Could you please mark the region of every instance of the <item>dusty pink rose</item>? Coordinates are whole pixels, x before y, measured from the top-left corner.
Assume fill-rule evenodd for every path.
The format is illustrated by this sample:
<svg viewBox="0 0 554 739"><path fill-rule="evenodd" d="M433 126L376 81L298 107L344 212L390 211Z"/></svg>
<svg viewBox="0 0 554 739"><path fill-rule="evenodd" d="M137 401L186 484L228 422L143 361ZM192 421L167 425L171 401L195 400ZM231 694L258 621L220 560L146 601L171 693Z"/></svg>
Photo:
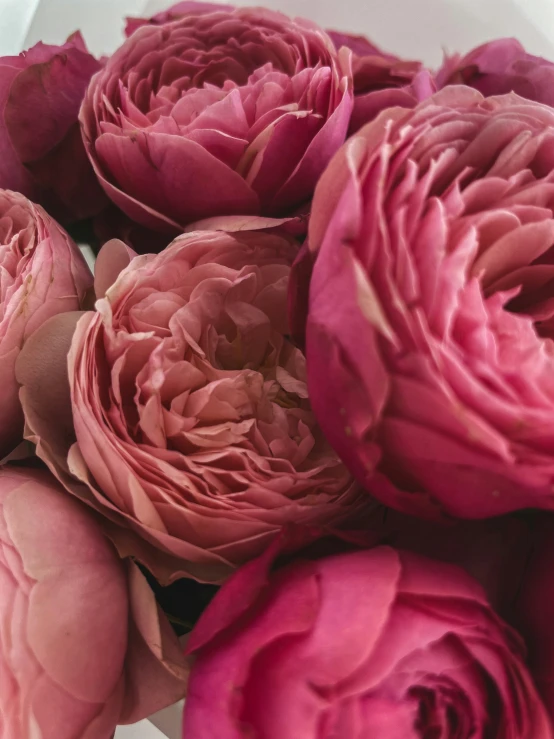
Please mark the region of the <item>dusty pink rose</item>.
<svg viewBox="0 0 554 739"><path fill-rule="evenodd" d="M382 739L468 739L479 736L500 739L551 739L554 732L525 665L523 641L493 611L479 585L460 569L385 546L369 550L333 556L314 561L299 561L271 572L269 555L247 565L226 584L202 616L186 647L195 656L184 715L184 739L237 739L249 737L315 739L378 737Z"/></svg>
<svg viewBox="0 0 554 739"><path fill-rule="evenodd" d="M453 85L411 111L391 109L350 139L334 160L318 186L312 209L307 259L315 260L308 299L306 332L309 391L314 410L329 440L361 482L382 501L402 510L426 516L446 514L470 518L481 518L527 507L554 508L554 301L554 110L512 95L487 99L471 88Z"/></svg>
<svg viewBox="0 0 554 739"><path fill-rule="evenodd" d="M355 99L349 129L350 135L372 120L384 109L395 106L413 108L420 102L431 96L437 89L433 77L420 61L405 60L383 51L373 44L365 36L356 36L336 31L327 31L338 50L344 45L354 51L352 64Z"/></svg>
<svg viewBox="0 0 554 739"><path fill-rule="evenodd" d="M136 721L182 697L185 690L186 668L177 640L157 606L144 578L132 564L122 562L87 509L69 496L47 472L3 468L0 473L0 729L4 739L111 739L116 724Z"/></svg>
<svg viewBox="0 0 554 739"><path fill-rule="evenodd" d="M35 336L18 365L30 437L38 442L40 453L69 487L107 517L112 525L110 533L121 553L132 553L164 582L184 572L199 579L218 581L238 565L260 553L287 523L335 526L357 518L369 502L323 437L313 417L307 395L304 355L287 339L286 306L288 274L297 248L292 240L261 233L196 232L180 237L160 254L134 258L110 288L114 277L130 260L128 249L120 242L111 242L100 252L96 274L97 309L78 320L68 357L71 393L68 427L74 426L77 444L60 443L63 425L48 425L49 407L56 407L58 416L64 416L63 401L51 397L46 384L61 388L67 349L59 349L64 337L73 332L75 321L63 316ZM80 480L81 486L67 475L69 471Z"/></svg>
<svg viewBox="0 0 554 739"><path fill-rule="evenodd" d="M195 0L184 0L183 2L179 2L164 11L160 12L149 18L127 18L125 33L127 37L131 36L137 29L145 25L159 25L179 19L185 16L196 15L202 15L216 11L233 11L236 6L217 3L199 2Z"/></svg>
<svg viewBox="0 0 554 739"><path fill-rule="evenodd" d="M0 419L0 458L12 450L22 438L23 416L18 397L18 388L15 378L15 363L24 342L48 317L65 311L78 310L85 292L92 284L92 276L78 248L63 229L41 208L17 193L0 190Z"/></svg>
<svg viewBox="0 0 554 739"><path fill-rule="evenodd" d="M80 113L85 144L100 182L113 202L139 224L169 233L180 232L185 224L213 216L240 214L285 215L310 199L320 174L345 139L352 107L352 85L349 50L337 53L329 37L314 24L259 8L190 13L172 22L138 28L93 79Z"/></svg>
<svg viewBox="0 0 554 739"><path fill-rule="evenodd" d="M20 192L42 205L57 218L68 221L85 218L99 212L107 201L97 181L83 146L78 119L79 109L91 76L101 68L100 63L89 54L80 34L76 33L63 46L51 46L40 43L16 57L0 57L0 187Z"/></svg>
<svg viewBox="0 0 554 739"><path fill-rule="evenodd" d="M453 84L465 84L478 90L485 96L497 95L513 92L525 98L552 106L554 105L554 63L546 59L529 54L517 40L512 38L503 38L482 45L474 49L464 56L456 55L446 58L436 77L438 88Z"/></svg>

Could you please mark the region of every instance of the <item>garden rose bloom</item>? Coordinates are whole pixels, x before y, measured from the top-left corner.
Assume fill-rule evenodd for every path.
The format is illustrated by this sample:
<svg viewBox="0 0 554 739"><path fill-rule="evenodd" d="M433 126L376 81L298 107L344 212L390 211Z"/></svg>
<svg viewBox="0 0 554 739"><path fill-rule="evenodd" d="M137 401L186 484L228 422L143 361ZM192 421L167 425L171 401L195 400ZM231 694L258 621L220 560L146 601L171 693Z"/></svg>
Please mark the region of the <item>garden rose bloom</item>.
<svg viewBox="0 0 554 739"><path fill-rule="evenodd" d="M92 283L92 276L78 248L61 227L39 206L35 205L18 193L0 190L0 419L0 457L6 454L22 440L23 418L18 396L18 388L15 378L15 363L24 342L42 323L54 314L78 309L82 298Z"/></svg>
<svg viewBox="0 0 554 739"><path fill-rule="evenodd" d="M196 654L185 707L184 732L186 739L261 737L268 739L293 736L303 739L329 739L333 737L399 739L494 737L498 739L551 739L554 733L525 665L523 641L492 611L480 586L460 569L386 547L333 556L317 561L298 561L270 573L267 556L244 567L221 590L200 619L186 647Z"/></svg>
<svg viewBox="0 0 554 739"><path fill-rule="evenodd" d="M288 273L297 248L292 239L261 233L196 232L182 236L160 254L134 258L111 287L112 279L130 259L122 242L110 242L99 255L95 280L98 295L97 313L88 313L78 321L69 355L72 418L77 442L70 450L59 441L60 427L48 423L49 381L59 388L65 355L49 338L64 336L69 318L50 323L34 340L18 365L28 423L41 455L73 491L118 525L109 531L121 553L132 553L164 582L183 572L203 580L220 580L239 564L259 554L286 524L336 525L358 518L370 501L358 488L317 427L307 397L304 357L287 338L286 307ZM83 482L84 490L67 477L68 469ZM60 416L63 401L51 401Z"/></svg>
<svg viewBox="0 0 554 739"><path fill-rule="evenodd" d="M355 100L349 130L350 135L373 119L384 109L395 106L412 108L433 94L436 88L432 75L419 61L404 60L381 50L363 36L355 36L335 31L328 32L336 47L346 46L354 52L353 61L353 73Z"/></svg>
<svg viewBox="0 0 554 739"><path fill-rule="evenodd" d="M45 472L4 468L0 472L0 728L5 739L110 739L117 723L134 722L177 700L184 694L186 672L178 641L158 609L142 575L134 566L123 563L90 514Z"/></svg>
<svg viewBox="0 0 554 739"><path fill-rule="evenodd" d="M382 501L407 512L430 516L446 513L462 517L481 518L527 507L554 508L554 304L554 110L512 95L486 99L469 87L448 87L412 111L390 109L348 141L318 185L310 220L309 257L315 260L309 294L306 334L309 390L314 410L330 441L362 483Z"/></svg>
<svg viewBox="0 0 554 739"><path fill-rule="evenodd" d="M57 218L68 221L89 217L100 211L107 201L97 181L83 146L78 119L78 112L90 79L101 67L100 63L89 54L80 33L76 33L62 46L51 46L40 43L16 57L0 57L0 187L20 192L42 205Z"/></svg>
<svg viewBox="0 0 554 739"><path fill-rule="evenodd" d="M338 55L329 37L314 24L262 9L241 9L188 14L174 22L138 28L92 80L81 110L83 136L96 173L107 194L126 214L146 227L174 234L188 223L213 216L241 214L285 215L310 199L320 174L345 139L352 107L350 53L346 48Z"/></svg>
<svg viewBox="0 0 554 739"><path fill-rule="evenodd" d="M525 98L552 106L554 105L554 62L529 54L517 40L512 38L503 38L479 46L464 56L458 55L447 57L437 75L437 84L439 88L452 84L465 84L478 90L485 96L497 95L514 92Z"/></svg>

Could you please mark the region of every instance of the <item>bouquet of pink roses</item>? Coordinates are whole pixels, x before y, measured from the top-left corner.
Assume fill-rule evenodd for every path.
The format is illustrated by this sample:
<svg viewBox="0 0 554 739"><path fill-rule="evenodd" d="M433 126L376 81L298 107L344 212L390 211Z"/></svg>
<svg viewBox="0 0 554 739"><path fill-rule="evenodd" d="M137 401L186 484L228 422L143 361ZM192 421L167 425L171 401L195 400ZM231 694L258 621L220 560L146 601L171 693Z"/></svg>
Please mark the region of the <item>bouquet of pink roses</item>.
<svg viewBox="0 0 554 739"><path fill-rule="evenodd" d="M185 697L184 739L554 739L554 229L554 63L528 54L516 40L502 39L446 59L438 71L384 52L368 40L264 9L185 1L151 18L127 19L126 39L113 55L97 60L77 32L61 47L39 43L17 57L0 57L0 739L111 739L117 725L137 721ZM95 255L92 273L76 242L89 244Z"/></svg>

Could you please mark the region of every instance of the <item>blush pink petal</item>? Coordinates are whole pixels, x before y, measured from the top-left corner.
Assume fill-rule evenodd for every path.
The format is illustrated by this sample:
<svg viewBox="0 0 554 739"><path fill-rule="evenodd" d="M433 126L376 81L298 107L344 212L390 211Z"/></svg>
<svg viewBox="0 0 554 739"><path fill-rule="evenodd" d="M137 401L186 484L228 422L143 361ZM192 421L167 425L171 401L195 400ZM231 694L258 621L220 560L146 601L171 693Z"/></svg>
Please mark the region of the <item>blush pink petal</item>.
<svg viewBox="0 0 554 739"><path fill-rule="evenodd" d="M183 696L186 682L186 664L179 654L179 644L157 609L152 593L134 565L122 563L87 508L76 502L45 472L4 468L0 473L0 579L2 583L0 661L3 688L0 697L0 721L6 735L26 738L69 739L78 736L88 739L110 739L117 723L125 721L128 713L137 719ZM148 651L155 650L159 685L143 708L134 705L136 698L148 689L148 674L156 671ZM140 624L151 623L150 634ZM160 643L160 631L166 634Z"/></svg>

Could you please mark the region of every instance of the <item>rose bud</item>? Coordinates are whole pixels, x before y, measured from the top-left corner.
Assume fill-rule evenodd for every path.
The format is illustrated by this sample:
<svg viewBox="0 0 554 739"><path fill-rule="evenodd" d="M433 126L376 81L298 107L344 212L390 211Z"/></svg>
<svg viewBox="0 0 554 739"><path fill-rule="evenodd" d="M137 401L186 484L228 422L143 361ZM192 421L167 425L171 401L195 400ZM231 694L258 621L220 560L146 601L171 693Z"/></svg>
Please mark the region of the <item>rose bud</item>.
<svg viewBox="0 0 554 739"><path fill-rule="evenodd" d="M63 229L39 206L34 204L18 193L0 190L0 419L0 457L5 457L23 438L23 416L18 396L18 386L15 379L15 363L23 344L34 331L51 316L66 311L78 310L85 293L92 285L92 276L78 248Z"/></svg>
<svg viewBox="0 0 554 739"><path fill-rule="evenodd" d="M132 17L126 19L125 35L129 37L139 28L145 25L161 25L165 23L173 21L188 15L202 15L216 11L233 11L236 7L232 5L227 5L219 2L215 3L201 2L194 0L185 0L175 4L166 10L156 14L150 18L136 18Z"/></svg>
<svg viewBox="0 0 554 739"><path fill-rule="evenodd" d="M70 489L107 517L111 535L121 553L129 553L145 564L163 583L185 574L206 581L220 581L241 563L261 553L287 523L332 527L360 520L360 514L371 505L324 438L315 421L307 395L304 355L287 339L286 307L288 275L297 247L291 239L265 233L192 232L177 239L159 255L146 255L130 260L129 251L121 242L109 242L99 254L95 280L98 297L97 312L49 322L27 347L18 365L29 435L38 445L38 452ZM68 371L71 394L62 399L48 388L61 388ZM59 421L55 427L47 422L54 407ZM77 443L71 446L73 426Z"/></svg>
<svg viewBox="0 0 554 739"><path fill-rule="evenodd" d="M463 57L459 54L446 58L436 77L438 88L453 84L465 84L478 90L485 96L497 95L512 92L531 100L549 105L554 105L554 62L527 53L524 48L515 38L503 38L479 46Z"/></svg>
<svg viewBox="0 0 554 739"><path fill-rule="evenodd" d="M527 507L554 508L554 250L554 110L512 95L487 99L470 88L453 85L412 110L390 109L347 142L319 183L314 200L301 279L294 279L298 296L292 295L295 335L306 311L308 385L314 411L328 439L363 485L386 504L412 514L433 517L445 514L468 518L483 518ZM315 261L307 298L310 263Z"/></svg>
<svg viewBox="0 0 554 739"><path fill-rule="evenodd" d="M58 219L68 222L92 216L99 212L106 203L106 198L98 183L85 151L78 121L79 108L92 75L102 66L88 51L80 34L76 33L62 46L51 46L40 43L16 57L0 57L0 187L20 192L42 205Z"/></svg>
<svg viewBox="0 0 554 739"><path fill-rule="evenodd" d="M436 85L430 72L418 61L405 60L385 52L380 49L363 36L356 36L336 31L327 31L338 50L344 45L353 51L353 60L352 65L355 100L349 128L349 135L353 134L365 124L371 121L384 109L395 106L411 108L432 95L436 90Z"/></svg>
<svg viewBox="0 0 554 739"><path fill-rule="evenodd" d="M188 673L178 641L157 605L146 582L135 565L121 561L89 511L65 492L46 471L4 468L0 472L0 679L0 726L5 739L111 739L117 723L135 722L183 697Z"/></svg>
<svg viewBox="0 0 554 739"><path fill-rule="evenodd" d="M186 224L213 216L255 214L285 216L310 199L317 180L345 138L352 109L352 85L349 50L338 53L327 34L309 21L291 20L282 14L258 8L191 13L170 23L139 27L91 81L80 115L84 139L92 164L106 193L120 209L141 225L171 234L181 232Z"/></svg>
<svg viewBox="0 0 554 739"><path fill-rule="evenodd" d="M489 736L498 739L552 739L552 727L525 665L523 640L493 612L481 587L461 569L388 547L379 548L301 561L271 570L271 552L240 569L223 587L201 617L187 643L187 651L195 655L185 707L183 736L187 739L262 737L269 739L294 736L304 739L335 737L423 738L460 739Z"/></svg>

